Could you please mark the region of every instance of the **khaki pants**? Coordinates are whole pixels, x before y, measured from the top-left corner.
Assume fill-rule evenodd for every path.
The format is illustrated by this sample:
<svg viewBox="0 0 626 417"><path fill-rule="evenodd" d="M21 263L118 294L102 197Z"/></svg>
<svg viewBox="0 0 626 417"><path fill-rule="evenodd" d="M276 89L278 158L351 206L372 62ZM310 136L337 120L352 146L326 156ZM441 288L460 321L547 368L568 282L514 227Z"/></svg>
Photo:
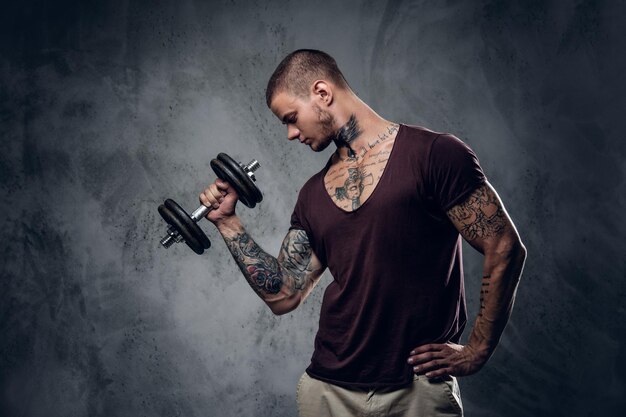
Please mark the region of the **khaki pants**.
<svg viewBox="0 0 626 417"><path fill-rule="evenodd" d="M463 417L463 411L459 388L456 378L451 376L444 379L430 380L423 375L415 376L412 384L404 388L392 391L378 390L350 390L311 378L305 372L300 379L297 389L297 396L298 408L300 417L383 417L419 417L450 416Z"/></svg>

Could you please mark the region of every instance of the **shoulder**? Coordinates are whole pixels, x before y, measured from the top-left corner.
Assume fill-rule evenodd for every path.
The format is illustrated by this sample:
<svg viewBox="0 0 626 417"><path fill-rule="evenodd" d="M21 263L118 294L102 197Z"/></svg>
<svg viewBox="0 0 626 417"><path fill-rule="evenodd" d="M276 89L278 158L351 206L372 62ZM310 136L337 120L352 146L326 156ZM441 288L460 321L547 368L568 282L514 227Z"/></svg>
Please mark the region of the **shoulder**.
<svg viewBox="0 0 626 417"><path fill-rule="evenodd" d="M436 143L443 146L451 146L460 145L466 147L468 146L466 144L453 134L446 132L436 131L422 126L408 125L403 125L403 130L402 128L403 135L411 140L420 142L426 145L431 146Z"/></svg>
<svg viewBox="0 0 626 417"><path fill-rule="evenodd" d="M298 200L299 204L304 199L306 205L308 200L315 197L315 192L322 188L320 184L323 184L323 179L325 174L327 170L330 165L330 159L326 166L321 170L309 178L303 185L300 190L298 194Z"/></svg>
<svg viewBox="0 0 626 417"><path fill-rule="evenodd" d="M406 159L416 166L424 168L428 165L428 160L434 144L443 133L429 129L425 127L413 125L402 124L395 140L394 148L395 146L403 156Z"/></svg>
<svg viewBox="0 0 626 417"><path fill-rule="evenodd" d="M454 135L449 133L440 133L434 138L430 148L429 159L432 163L441 163L445 162L453 164L465 161L479 162L476 155L469 145Z"/></svg>
<svg viewBox="0 0 626 417"><path fill-rule="evenodd" d="M444 133L432 130L422 126L401 124L401 128L396 138L396 142L400 143L403 148L408 152L414 151L422 158L429 154L433 145L439 136L444 135Z"/></svg>
<svg viewBox="0 0 626 417"><path fill-rule="evenodd" d="M412 140L419 140L427 142L432 142L440 135L444 133L435 131L422 126L403 124L401 124L401 129L400 131L404 137L410 138Z"/></svg>
<svg viewBox="0 0 626 417"><path fill-rule="evenodd" d="M319 181L323 180L327 168L325 166L325 168L318 172L312 176L305 182L301 188L300 192L309 192L315 188L319 182Z"/></svg>
<svg viewBox="0 0 626 417"><path fill-rule="evenodd" d="M408 125L403 124L399 137L405 152L411 153L411 157L416 157L428 165L428 162L439 162L442 160L448 160L466 159L464 158L476 159L476 156L471 147L456 136L450 133L437 131L420 126Z"/></svg>

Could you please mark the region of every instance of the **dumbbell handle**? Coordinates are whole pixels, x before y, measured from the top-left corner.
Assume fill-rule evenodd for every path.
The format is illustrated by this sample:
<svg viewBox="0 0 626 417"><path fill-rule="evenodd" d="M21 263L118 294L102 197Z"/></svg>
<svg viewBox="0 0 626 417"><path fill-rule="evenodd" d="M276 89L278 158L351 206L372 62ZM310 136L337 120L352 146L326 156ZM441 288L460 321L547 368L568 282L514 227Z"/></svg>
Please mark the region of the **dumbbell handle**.
<svg viewBox="0 0 626 417"><path fill-rule="evenodd" d="M173 226L169 226L167 230L167 234L161 239L160 243L166 248L168 248L175 243L182 241L182 237L177 230ZM201 205L190 215L192 220L196 223L207 215L214 208ZM241 165L244 171L254 180L254 173L260 166L257 160L253 159L251 162L246 165Z"/></svg>
<svg viewBox="0 0 626 417"><path fill-rule="evenodd" d="M213 210L213 208L202 205L200 205L190 216L194 222L197 222L204 217L211 211Z"/></svg>

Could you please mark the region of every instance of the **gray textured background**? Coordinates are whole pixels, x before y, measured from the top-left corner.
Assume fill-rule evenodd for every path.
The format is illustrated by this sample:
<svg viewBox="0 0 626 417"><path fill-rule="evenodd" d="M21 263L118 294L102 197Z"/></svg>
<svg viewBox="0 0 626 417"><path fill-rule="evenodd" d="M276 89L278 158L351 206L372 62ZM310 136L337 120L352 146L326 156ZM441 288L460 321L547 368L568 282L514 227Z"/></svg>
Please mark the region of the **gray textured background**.
<svg viewBox="0 0 626 417"><path fill-rule="evenodd" d="M263 104L266 80L284 54L301 47L321 48L334 55L357 93L385 118L454 133L475 148L487 175L501 195L528 248L529 256L512 320L495 355L482 372L460 380L467 416L571 416L616 415L625 408L626 334L625 305L626 286L625 203L626 9L625 1L391 1L357 0L323 4L305 1L31 1L4 3L0 13L0 161L2 226L0 298L0 415L10 416L294 416L295 385L311 354L322 288L318 288L303 307L283 317L273 317L246 285L216 232L205 225L215 247L201 258L182 245L166 251L157 244L165 229L155 207L170 196L189 209L197 207L197 193L214 177L207 163L221 150L244 162L254 157L263 165L257 176L266 200L254 211L241 206L240 213L252 234L268 251L276 254L300 186L329 156L285 140L285 130ZM470 317L476 315L481 260L466 246L466 273Z"/></svg>

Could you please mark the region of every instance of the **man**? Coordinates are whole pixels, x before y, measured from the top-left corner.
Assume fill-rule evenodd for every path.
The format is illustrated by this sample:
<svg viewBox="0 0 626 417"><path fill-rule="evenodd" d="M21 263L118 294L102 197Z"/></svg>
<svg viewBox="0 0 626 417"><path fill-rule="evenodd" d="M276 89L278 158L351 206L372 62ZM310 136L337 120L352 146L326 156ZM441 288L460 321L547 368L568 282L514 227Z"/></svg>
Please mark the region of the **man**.
<svg viewBox="0 0 626 417"><path fill-rule="evenodd" d="M462 406L456 377L473 374L483 366L494 351L510 314L526 253L515 228L493 187L486 180L474 153L457 138L418 127L397 124L383 119L353 93L333 58L318 50L298 50L287 56L272 75L266 93L268 107L287 127L288 140L297 140L319 153L332 143L338 147L324 168L302 186L291 220L291 225L276 259L262 250L246 232L235 212L236 193L225 181L217 180L199 196L202 203L215 208L206 217L216 225L249 284L276 315L290 312L305 300L327 266L335 279L325 290L314 354L297 387L300 416L344 416L357 415L420 416L463 415ZM466 346L458 344L466 322L460 235L484 256L480 309Z"/></svg>

